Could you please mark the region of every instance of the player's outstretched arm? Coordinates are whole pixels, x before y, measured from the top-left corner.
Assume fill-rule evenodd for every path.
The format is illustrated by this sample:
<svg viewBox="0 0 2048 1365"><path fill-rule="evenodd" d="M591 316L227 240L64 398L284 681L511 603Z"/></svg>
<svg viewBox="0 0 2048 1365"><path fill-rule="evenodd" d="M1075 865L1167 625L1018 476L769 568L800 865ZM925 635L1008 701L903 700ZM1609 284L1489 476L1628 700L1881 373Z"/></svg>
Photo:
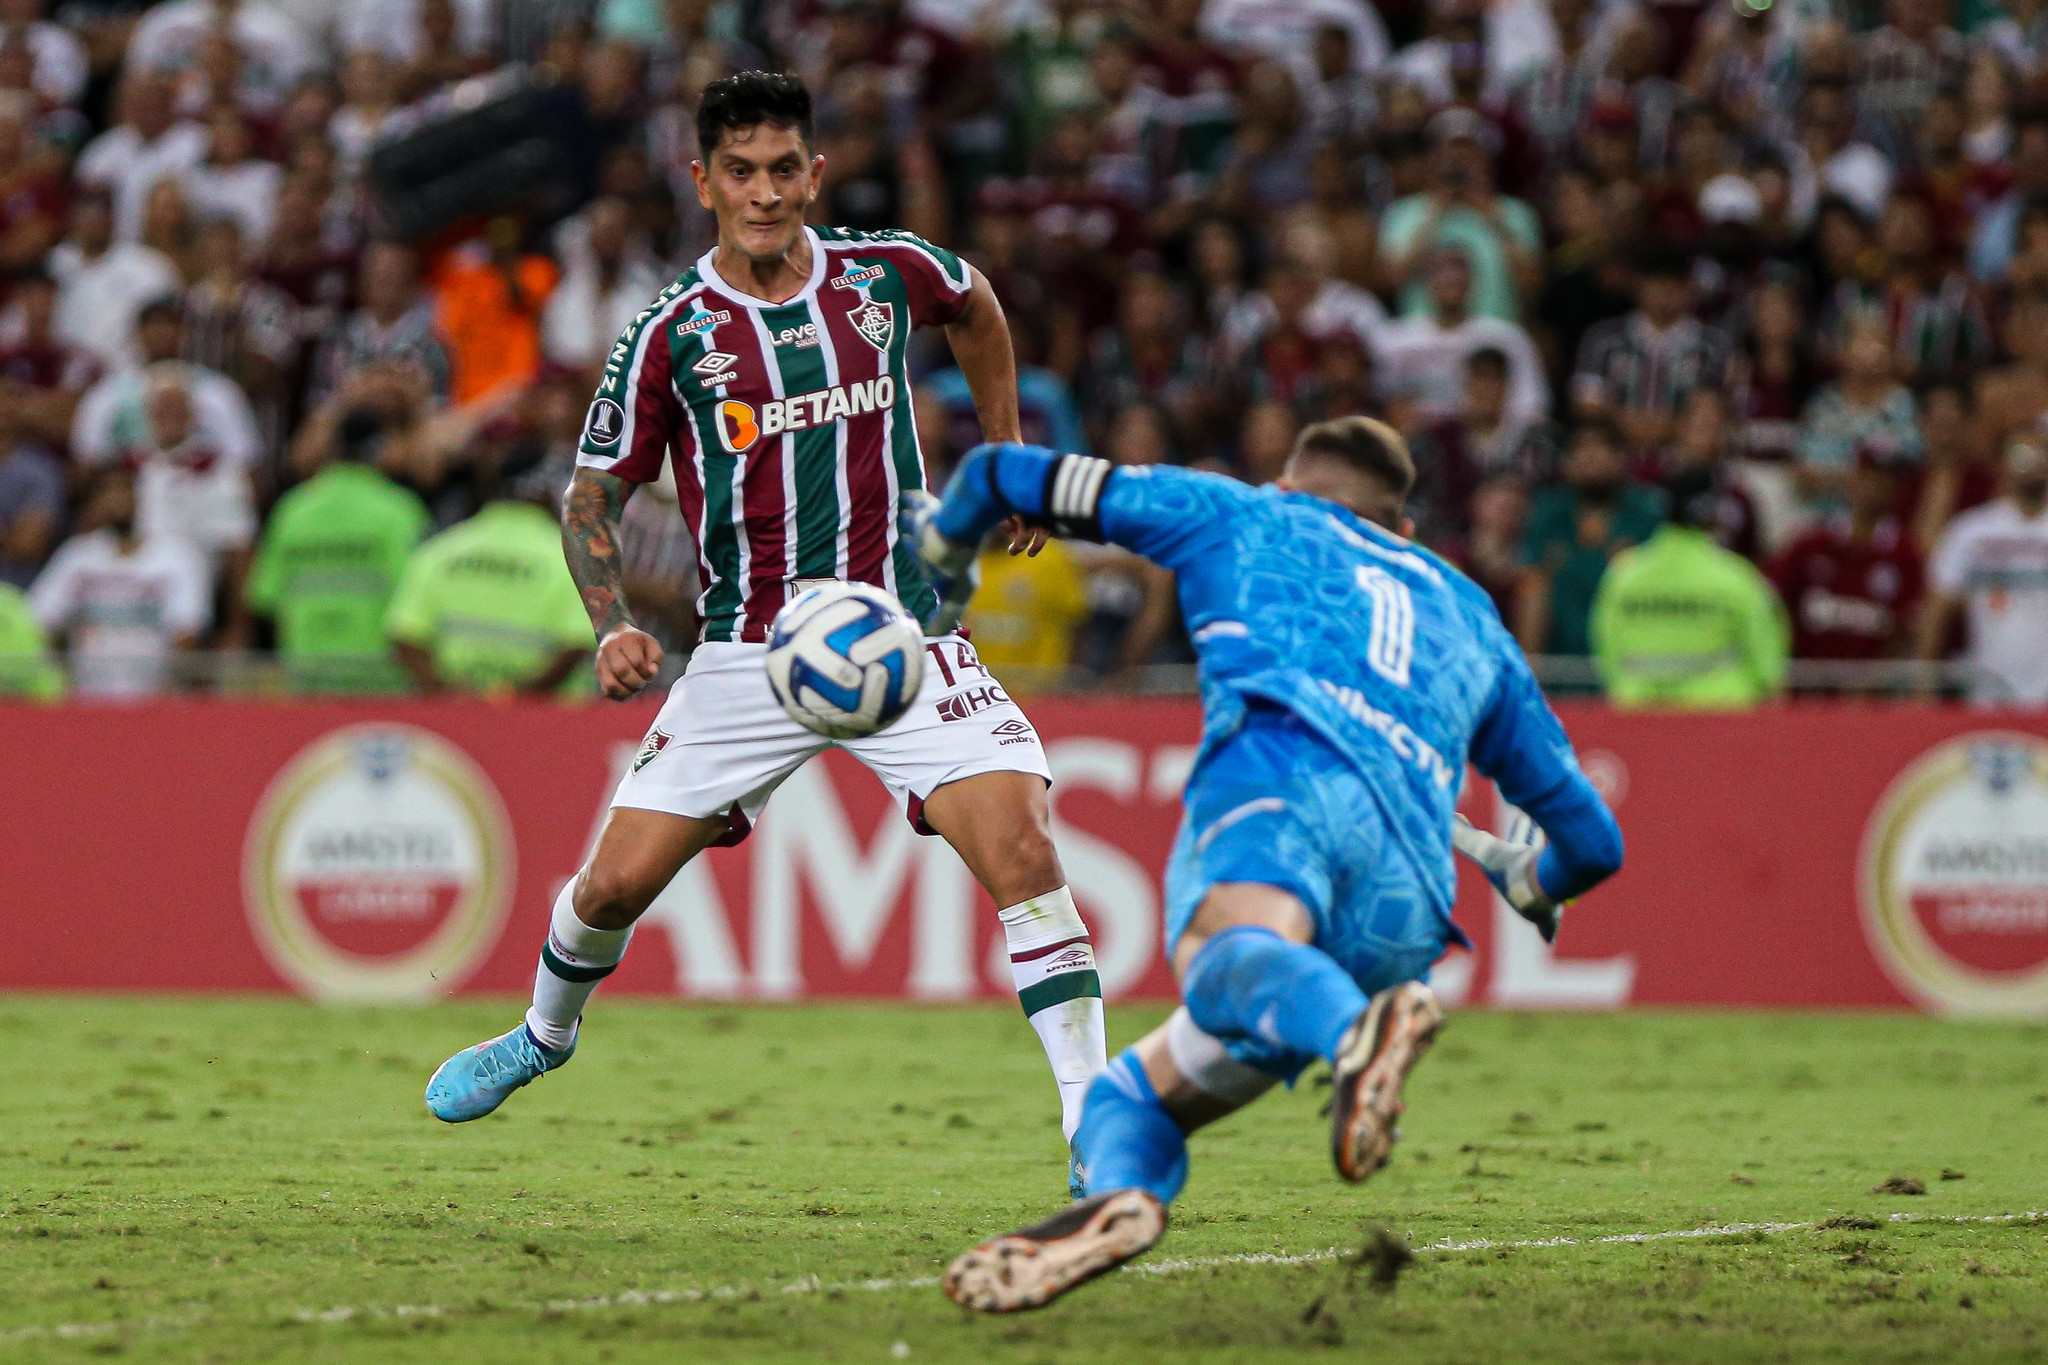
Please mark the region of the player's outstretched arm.
<svg viewBox="0 0 2048 1365"><path fill-rule="evenodd" d="M619 701L633 696L657 675L664 655L659 642L633 624L624 594L622 559L619 550L618 519L629 491L625 479L587 467L577 468L563 503L563 537L565 556L599 642L595 663L595 675L606 697Z"/></svg>
<svg viewBox="0 0 2048 1365"><path fill-rule="evenodd" d="M1453 845L1480 866L1498 891L1550 941L1555 937L1563 906L1621 870L1624 854L1622 833L1610 810L1579 767L1569 741L1516 646L1502 630L1499 637L1504 665L1499 684L1473 739L1470 758L1481 773L1498 783L1502 796L1527 816L1504 839L1477 830L1459 816Z"/></svg>
<svg viewBox="0 0 2048 1365"><path fill-rule="evenodd" d="M989 530L1013 515L1056 536L1118 544L1171 569L1207 557L1228 534L1229 513L1239 500L1257 496L1246 486L1228 477L1166 466L1119 468L1107 460L1018 443L992 443L975 447L962 459L941 501L915 512L908 530L928 563L942 567L967 562Z"/></svg>

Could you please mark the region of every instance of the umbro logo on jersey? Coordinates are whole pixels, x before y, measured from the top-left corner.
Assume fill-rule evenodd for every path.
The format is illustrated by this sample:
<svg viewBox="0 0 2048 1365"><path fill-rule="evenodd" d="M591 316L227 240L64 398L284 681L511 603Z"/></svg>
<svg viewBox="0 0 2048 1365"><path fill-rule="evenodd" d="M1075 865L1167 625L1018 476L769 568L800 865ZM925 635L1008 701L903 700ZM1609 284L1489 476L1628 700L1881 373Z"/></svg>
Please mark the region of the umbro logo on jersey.
<svg viewBox="0 0 2048 1365"><path fill-rule="evenodd" d="M723 310L715 312L698 314L690 319L677 325L674 330L675 336L679 338L692 335L705 330L731 321L732 315L730 311Z"/></svg>
<svg viewBox="0 0 2048 1365"><path fill-rule="evenodd" d="M800 326L781 329L774 335L772 344L778 347L789 345L798 348L806 348L818 346L820 340L815 323L805 323Z"/></svg>
<svg viewBox="0 0 2048 1365"><path fill-rule="evenodd" d="M701 377L700 381L706 388L729 382L737 377L737 373L729 368L738 358L731 354L714 350L708 352L690 368Z"/></svg>

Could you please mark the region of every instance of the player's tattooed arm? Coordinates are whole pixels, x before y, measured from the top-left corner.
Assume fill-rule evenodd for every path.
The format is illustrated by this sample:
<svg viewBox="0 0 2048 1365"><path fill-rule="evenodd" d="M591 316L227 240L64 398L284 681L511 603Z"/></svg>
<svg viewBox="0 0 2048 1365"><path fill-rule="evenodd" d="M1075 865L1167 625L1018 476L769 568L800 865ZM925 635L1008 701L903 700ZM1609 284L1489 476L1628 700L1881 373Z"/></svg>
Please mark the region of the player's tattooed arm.
<svg viewBox="0 0 2048 1365"><path fill-rule="evenodd" d="M594 671L605 694L616 701L632 696L656 676L664 654L659 643L634 625L625 596L618 521L628 493L626 482L614 475L579 466L566 493L563 512L563 541L566 560L599 642Z"/></svg>
<svg viewBox="0 0 2048 1365"><path fill-rule="evenodd" d="M566 559L596 633L600 640L619 626L632 624L624 596L622 563L619 551L618 519L627 495L623 479L600 471L578 467L563 502L563 540Z"/></svg>

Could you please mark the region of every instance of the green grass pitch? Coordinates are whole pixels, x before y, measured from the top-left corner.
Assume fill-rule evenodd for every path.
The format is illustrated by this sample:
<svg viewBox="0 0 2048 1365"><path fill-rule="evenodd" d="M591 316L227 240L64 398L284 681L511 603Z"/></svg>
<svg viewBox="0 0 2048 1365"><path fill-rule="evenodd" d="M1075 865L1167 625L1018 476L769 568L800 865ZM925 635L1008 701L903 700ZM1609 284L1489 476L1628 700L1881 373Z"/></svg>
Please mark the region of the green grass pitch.
<svg viewBox="0 0 2048 1365"><path fill-rule="evenodd" d="M374 1362L1071 1361L1945 1361L2048 1359L2048 1220L1959 1221L2047 1209L2048 1029L1891 1016L1639 1013L1603 1017L1461 1013L1411 1085L1405 1140L1388 1171L1355 1189L1331 1175L1317 1089L1280 1092L1194 1140L1195 1174L1152 1272L1119 1272L1037 1315L978 1319L947 1304L929 1280L969 1242L1055 1209L1065 1194L1052 1088L1036 1042L1014 1009L867 1006L717 1007L598 1001L577 1059L482 1122L450 1129L425 1115L419 1093L434 1063L517 1017L509 1001L375 1012L271 1002L11 996L0 1003L0 1359ZM1376 1225L1417 1249L1391 1291L1346 1255L1265 1263L1362 1245ZM1588 1240L1739 1224L1807 1225L1625 1243ZM1119 1046L1160 1017L1156 1009L1116 1008L1110 1026ZM1872 1192L1894 1175L1924 1183L1924 1195Z"/></svg>

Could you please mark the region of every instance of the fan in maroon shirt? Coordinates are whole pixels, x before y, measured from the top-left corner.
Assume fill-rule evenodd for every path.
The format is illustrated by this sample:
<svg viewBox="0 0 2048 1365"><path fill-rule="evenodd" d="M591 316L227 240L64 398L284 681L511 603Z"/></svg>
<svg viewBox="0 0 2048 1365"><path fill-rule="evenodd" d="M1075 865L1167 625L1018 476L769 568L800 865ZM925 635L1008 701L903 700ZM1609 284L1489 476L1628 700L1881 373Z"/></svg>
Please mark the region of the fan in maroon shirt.
<svg viewBox="0 0 2048 1365"><path fill-rule="evenodd" d="M1884 658L1900 652L1923 589L1923 560L1895 514L1899 471L1868 446L1860 450L1847 489L1849 510L1813 528L1787 547L1771 566L1771 576L1788 607L1793 627L1793 653L1798 658L1853 660Z"/></svg>

